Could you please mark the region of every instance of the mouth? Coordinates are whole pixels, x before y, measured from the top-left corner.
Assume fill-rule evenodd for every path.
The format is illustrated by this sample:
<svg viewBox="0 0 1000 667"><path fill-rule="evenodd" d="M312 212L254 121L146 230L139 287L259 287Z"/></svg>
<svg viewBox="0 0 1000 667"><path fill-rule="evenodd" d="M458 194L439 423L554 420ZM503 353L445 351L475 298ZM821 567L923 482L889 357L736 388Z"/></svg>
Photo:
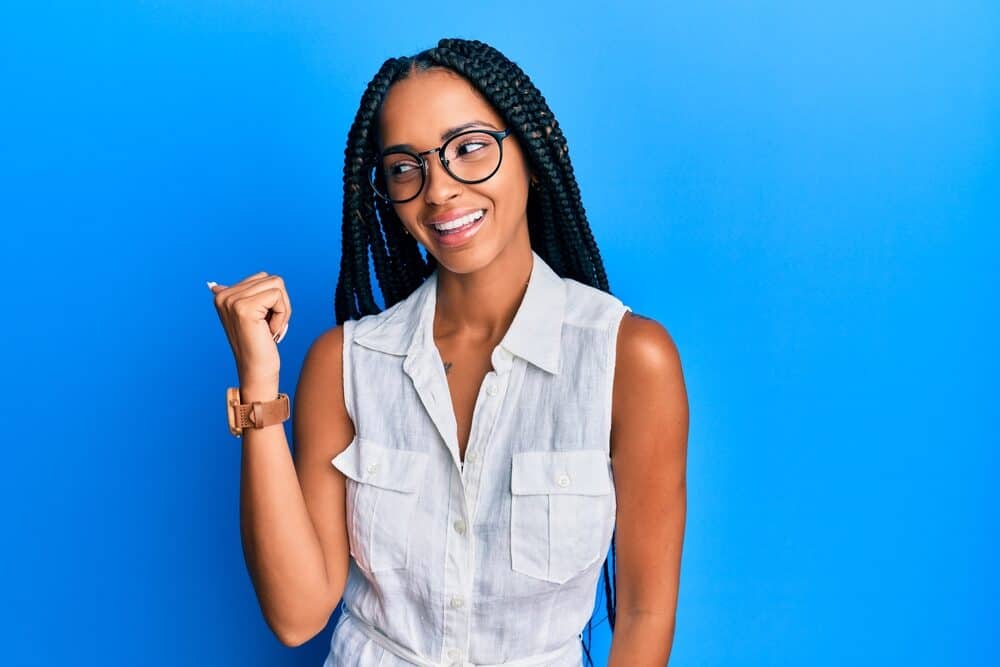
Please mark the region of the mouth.
<svg viewBox="0 0 1000 667"><path fill-rule="evenodd" d="M480 210L449 222L431 225L442 245L449 246L460 245L472 237L482 226L487 217L487 209Z"/></svg>

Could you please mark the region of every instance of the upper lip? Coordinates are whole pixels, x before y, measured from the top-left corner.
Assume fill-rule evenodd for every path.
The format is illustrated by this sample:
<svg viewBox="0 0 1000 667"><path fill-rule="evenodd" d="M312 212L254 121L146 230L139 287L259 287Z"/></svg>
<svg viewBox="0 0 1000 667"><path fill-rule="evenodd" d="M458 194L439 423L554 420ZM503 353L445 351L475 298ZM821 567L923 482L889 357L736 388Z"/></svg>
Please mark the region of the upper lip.
<svg viewBox="0 0 1000 667"><path fill-rule="evenodd" d="M451 221L469 214L477 212L486 209L478 208L467 208L463 209L452 209L442 213L428 220L426 224L431 225L439 224Z"/></svg>

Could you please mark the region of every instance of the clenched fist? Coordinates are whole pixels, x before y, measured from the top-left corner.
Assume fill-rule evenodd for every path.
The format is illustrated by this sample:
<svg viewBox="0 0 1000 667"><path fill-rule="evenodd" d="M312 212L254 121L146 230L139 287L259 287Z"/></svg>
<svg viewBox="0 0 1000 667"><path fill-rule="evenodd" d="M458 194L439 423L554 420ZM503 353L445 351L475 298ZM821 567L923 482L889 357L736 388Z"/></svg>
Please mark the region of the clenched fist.
<svg viewBox="0 0 1000 667"><path fill-rule="evenodd" d="M258 272L231 286L209 283L209 288L213 293L215 306L233 352L241 387L277 387L280 363L277 345L285 335L291 314L291 304L281 276Z"/></svg>

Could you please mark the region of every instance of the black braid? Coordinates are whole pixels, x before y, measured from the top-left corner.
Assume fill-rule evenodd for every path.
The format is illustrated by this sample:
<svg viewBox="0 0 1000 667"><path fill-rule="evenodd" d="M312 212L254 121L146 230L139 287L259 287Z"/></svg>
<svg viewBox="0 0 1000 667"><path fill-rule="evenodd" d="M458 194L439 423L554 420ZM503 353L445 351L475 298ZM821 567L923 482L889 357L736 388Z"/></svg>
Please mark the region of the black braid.
<svg viewBox="0 0 1000 667"><path fill-rule="evenodd" d="M337 324L381 311L374 299L369 270L369 252L386 308L409 296L437 266L432 254L423 255L415 239L406 233L392 206L375 196L368 182L368 172L378 151L378 113L390 87L416 70L446 68L465 78L485 97L511 129L540 182L529 189L527 205L528 228L532 248L560 275L610 293L603 262L588 222L570 159L567 141L544 97L520 67L488 44L477 40L441 39L436 46L412 56L387 59L368 85L348 135L343 176L344 189L341 266L335 294L335 315ZM615 538L613 534L609 559L605 559L603 571L608 622L613 632L615 624L614 573ZM584 647L588 663L593 666L588 646ZM586 630L588 645L592 626L589 621Z"/></svg>

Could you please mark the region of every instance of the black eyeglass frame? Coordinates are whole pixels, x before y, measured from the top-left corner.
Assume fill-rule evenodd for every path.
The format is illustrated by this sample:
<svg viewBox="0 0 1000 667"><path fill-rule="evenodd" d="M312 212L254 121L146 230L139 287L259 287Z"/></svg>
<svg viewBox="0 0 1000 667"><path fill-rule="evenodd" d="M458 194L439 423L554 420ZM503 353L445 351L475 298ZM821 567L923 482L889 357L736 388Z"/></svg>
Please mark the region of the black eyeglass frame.
<svg viewBox="0 0 1000 667"><path fill-rule="evenodd" d="M381 153L371 167L368 181L374 193L381 199L389 203L406 203L418 197L423 190L427 179L427 163L422 156L436 152L446 173L457 181L467 184L475 184L483 182L494 176L501 166L503 157L503 139L510 135L511 130L508 126L505 130L495 131L484 129L471 129L463 131L450 138L440 146L419 153L403 148L398 148ZM467 180L457 177L448 167L448 161L445 156L447 146L452 142L466 135L475 133L491 135L496 141L499 149L499 156L496 168L484 178L472 180ZM375 185L376 174L380 171L381 163L388 155L404 154L414 157L420 166L422 180L419 188L413 196L403 200L394 200L381 193Z"/></svg>

